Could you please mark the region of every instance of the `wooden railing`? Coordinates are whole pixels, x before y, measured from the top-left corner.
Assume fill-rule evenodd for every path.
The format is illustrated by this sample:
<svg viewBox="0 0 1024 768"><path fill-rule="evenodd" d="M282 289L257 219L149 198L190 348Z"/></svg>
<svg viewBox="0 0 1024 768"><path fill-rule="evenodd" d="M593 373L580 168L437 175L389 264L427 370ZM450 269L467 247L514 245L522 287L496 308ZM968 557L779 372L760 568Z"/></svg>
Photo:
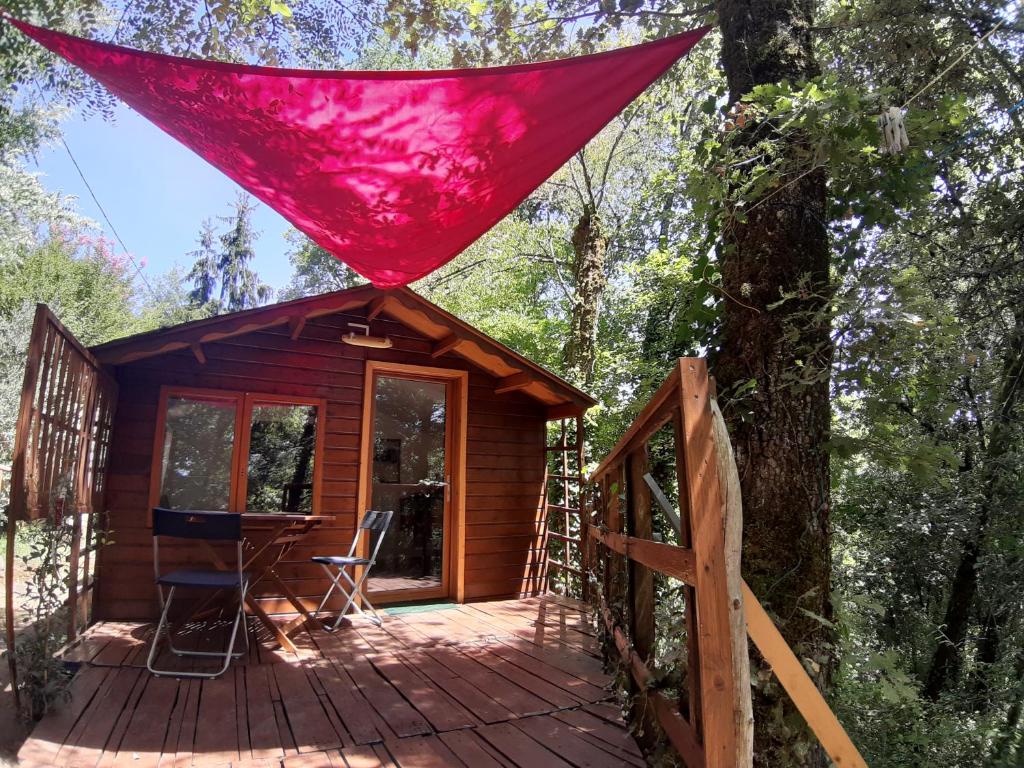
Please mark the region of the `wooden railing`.
<svg viewBox="0 0 1024 768"><path fill-rule="evenodd" d="M590 478L588 537L592 551L583 559L593 565L592 577L601 590L592 597L605 628L605 654L620 657L630 673L634 705L630 713L641 739L656 744L658 727L689 768L744 768L752 764L753 739L747 634L759 649L837 766L866 765L821 695L740 574L742 519L739 480L725 426L715 402L714 384L702 359L683 358ZM669 626L658 626L655 615L657 586L664 592L673 579L681 584L683 619ZM683 638L685 665L675 690L658 686L667 669L658 669L657 651ZM650 444L657 434L660 441L659 469L662 485L652 476ZM664 432L669 430L673 449L665 462ZM677 491L678 514L669 499ZM664 540L666 531L678 541L674 544ZM657 526L663 540L654 539Z"/></svg>

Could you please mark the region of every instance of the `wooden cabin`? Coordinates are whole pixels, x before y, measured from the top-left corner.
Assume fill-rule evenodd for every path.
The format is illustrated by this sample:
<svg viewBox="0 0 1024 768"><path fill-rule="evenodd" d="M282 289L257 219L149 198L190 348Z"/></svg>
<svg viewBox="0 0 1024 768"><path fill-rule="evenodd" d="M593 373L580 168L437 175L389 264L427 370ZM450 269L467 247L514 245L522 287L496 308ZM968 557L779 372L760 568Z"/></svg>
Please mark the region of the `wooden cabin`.
<svg viewBox="0 0 1024 768"><path fill-rule="evenodd" d="M632 730L651 749L673 748L687 767L728 768L753 764L748 634L836 765L866 766L862 757L740 573L742 515L738 473L705 360L683 357L588 480L583 509L547 492L568 478L566 455L582 445L581 418L592 399L406 289L386 292L366 287L189 323L85 349L40 305L31 338L12 469L13 519L54 517L71 533L69 639L92 602L97 620L59 655L83 668L72 684L73 707L44 718L18 755L26 765L158 764L173 754L175 765L515 765L609 766L645 764L609 690L614 682L643 697L630 712ZM157 505L239 512L258 536L261 520L315 521L275 567L281 578L259 581L252 607L264 625L230 675L214 680L178 681L140 673L155 615L149 510ZM345 551L362 509L389 507L397 516L370 585L375 601L451 601L422 612L388 612L379 626L361 623L350 632L327 633L304 617L328 586L308 560L312 554ZM649 441L671 426L679 513L649 470ZM655 685L657 643L669 633L687 646L678 688ZM683 586L684 614L657 618L655 574ZM545 592L548 565L583 576L572 585L585 602ZM96 511L108 509L110 542L94 548ZM179 561L208 560L210 552L180 547L168 554ZM202 648L222 641L215 625L190 637ZM600 665L617 657L628 674L613 682ZM654 538L654 514L675 534L676 544ZM562 420L559 445L547 446L548 421ZM294 612L296 619L278 623L265 614ZM8 573L12 573L13 525L8 528ZM566 420L576 418L572 446L566 442Z"/></svg>
<svg viewBox="0 0 1024 768"><path fill-rule="evenodd" d="M282 582L260 582L254 596L267 614L294 613L294 598L313 609L329 584L310 556L347 553L361 510L388 508L396 513L368 585L374 602L430 600L466 601L537 595L545 585L546 434L549 420L580 417L595 401L583 392L407 289L384 291L365 286L173 326L105 343L87 351L115 383L103 500L108 540L97 552L93 619L148 619L156 615L150 521L153 506L252 513L303 514L327 519L293 548L277 570ZM168 563L190 562L203 555L192 548L161 550ZM52 343L35 356L53 355Z"/></svg>

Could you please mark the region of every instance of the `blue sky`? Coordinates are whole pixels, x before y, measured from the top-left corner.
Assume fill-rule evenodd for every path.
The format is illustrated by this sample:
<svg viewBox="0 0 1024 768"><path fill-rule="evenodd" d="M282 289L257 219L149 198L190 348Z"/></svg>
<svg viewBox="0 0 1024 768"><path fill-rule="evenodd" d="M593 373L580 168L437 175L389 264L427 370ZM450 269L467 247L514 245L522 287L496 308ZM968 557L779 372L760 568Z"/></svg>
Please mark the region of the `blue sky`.
<svg viewBox="0 0 1024 768"><path fill-rule="evenodd" d="M187 254L194 249L202 219L228 214L240 188L225 176L127 107L119 106L112 122L99 117L70 116L64 125L64 137L96 195L133 256L146 258L145 275L156 276L177 265L188 269L192 263ZM263 280L278 289L287 283L290 276L284 233L291 227L286 220L261 202L254 213L254 228L261 234L255 245L256 256L254 267ZM77 210L100 224L108 236L112 235L63 147L59 143L47 148L38 158L37 169L44 174L42 181L48 189L77 197Z"/></svg>

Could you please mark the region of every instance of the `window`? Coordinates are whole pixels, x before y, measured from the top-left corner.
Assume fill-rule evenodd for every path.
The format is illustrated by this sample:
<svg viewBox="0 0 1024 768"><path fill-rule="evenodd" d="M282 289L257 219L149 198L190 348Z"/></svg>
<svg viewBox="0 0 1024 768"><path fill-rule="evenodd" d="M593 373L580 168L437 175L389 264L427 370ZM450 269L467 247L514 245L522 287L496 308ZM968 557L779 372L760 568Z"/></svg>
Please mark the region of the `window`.
<svg viewBox="0 0 1024 768"><path fill-rule="evenodd" d="M232 400L221 400L182 396L167 397L164 424L163 452L159 506L174 509L225 511L230 508L231 474L237 404Z"/></svg>
<svg viewBox="0 0 1024 768"><path fill-rule="evenodd" d="M313 483L313 461L315 457L317 406L256 402L251 409L249 422L250 432L248 457L246 510L310 513L312 509Z"/></svg>
<svg viewBox="0 0 1024 768"><path fill-rule="evenodd" d="M324 408L323 401L255 394L167 388L162 392L151 498L152 504L177 509L306 514L318 512L317 486Z"/></svg>

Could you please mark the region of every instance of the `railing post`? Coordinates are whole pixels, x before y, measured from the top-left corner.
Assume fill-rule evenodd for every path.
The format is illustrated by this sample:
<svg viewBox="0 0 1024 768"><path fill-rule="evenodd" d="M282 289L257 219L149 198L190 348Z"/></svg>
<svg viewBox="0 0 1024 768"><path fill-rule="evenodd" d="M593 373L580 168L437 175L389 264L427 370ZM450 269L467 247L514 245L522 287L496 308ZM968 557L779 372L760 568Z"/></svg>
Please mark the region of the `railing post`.
<svg viewBox="0 0 1024 768"><path fill-rule="evenodd" d="M647 567L630 559L628 563L629 621L629 630L634 650L648 666L655 652L654 573ZM628 478L627 519L626 533L633 537L650 540L653 532L650 491L643 478L648 469L648 452L645 444L627 456L626 466ZM644 730L639 736L650 748L656 735L655 725L656 715L643 699L647 696L644 691L640 691L631 676L631 691L640 698L633 698L634 708L640 709L631 713L631 717L640 721Z"/></svg>
<svg viewBox="0 0 1024 768"><path fill-rule="evenodd" d="M684 455L684 474L680 476L680 498L687 497L696 563L696 599L697 629L700 641L700 681L704 744L707 768L730 768L736 764L737 741L734 701L735 690L725 557L725 533L714 443L710 384L705 361L697 358L682 358L680 362L680 406L683 441L676 446Z"/></svg>

